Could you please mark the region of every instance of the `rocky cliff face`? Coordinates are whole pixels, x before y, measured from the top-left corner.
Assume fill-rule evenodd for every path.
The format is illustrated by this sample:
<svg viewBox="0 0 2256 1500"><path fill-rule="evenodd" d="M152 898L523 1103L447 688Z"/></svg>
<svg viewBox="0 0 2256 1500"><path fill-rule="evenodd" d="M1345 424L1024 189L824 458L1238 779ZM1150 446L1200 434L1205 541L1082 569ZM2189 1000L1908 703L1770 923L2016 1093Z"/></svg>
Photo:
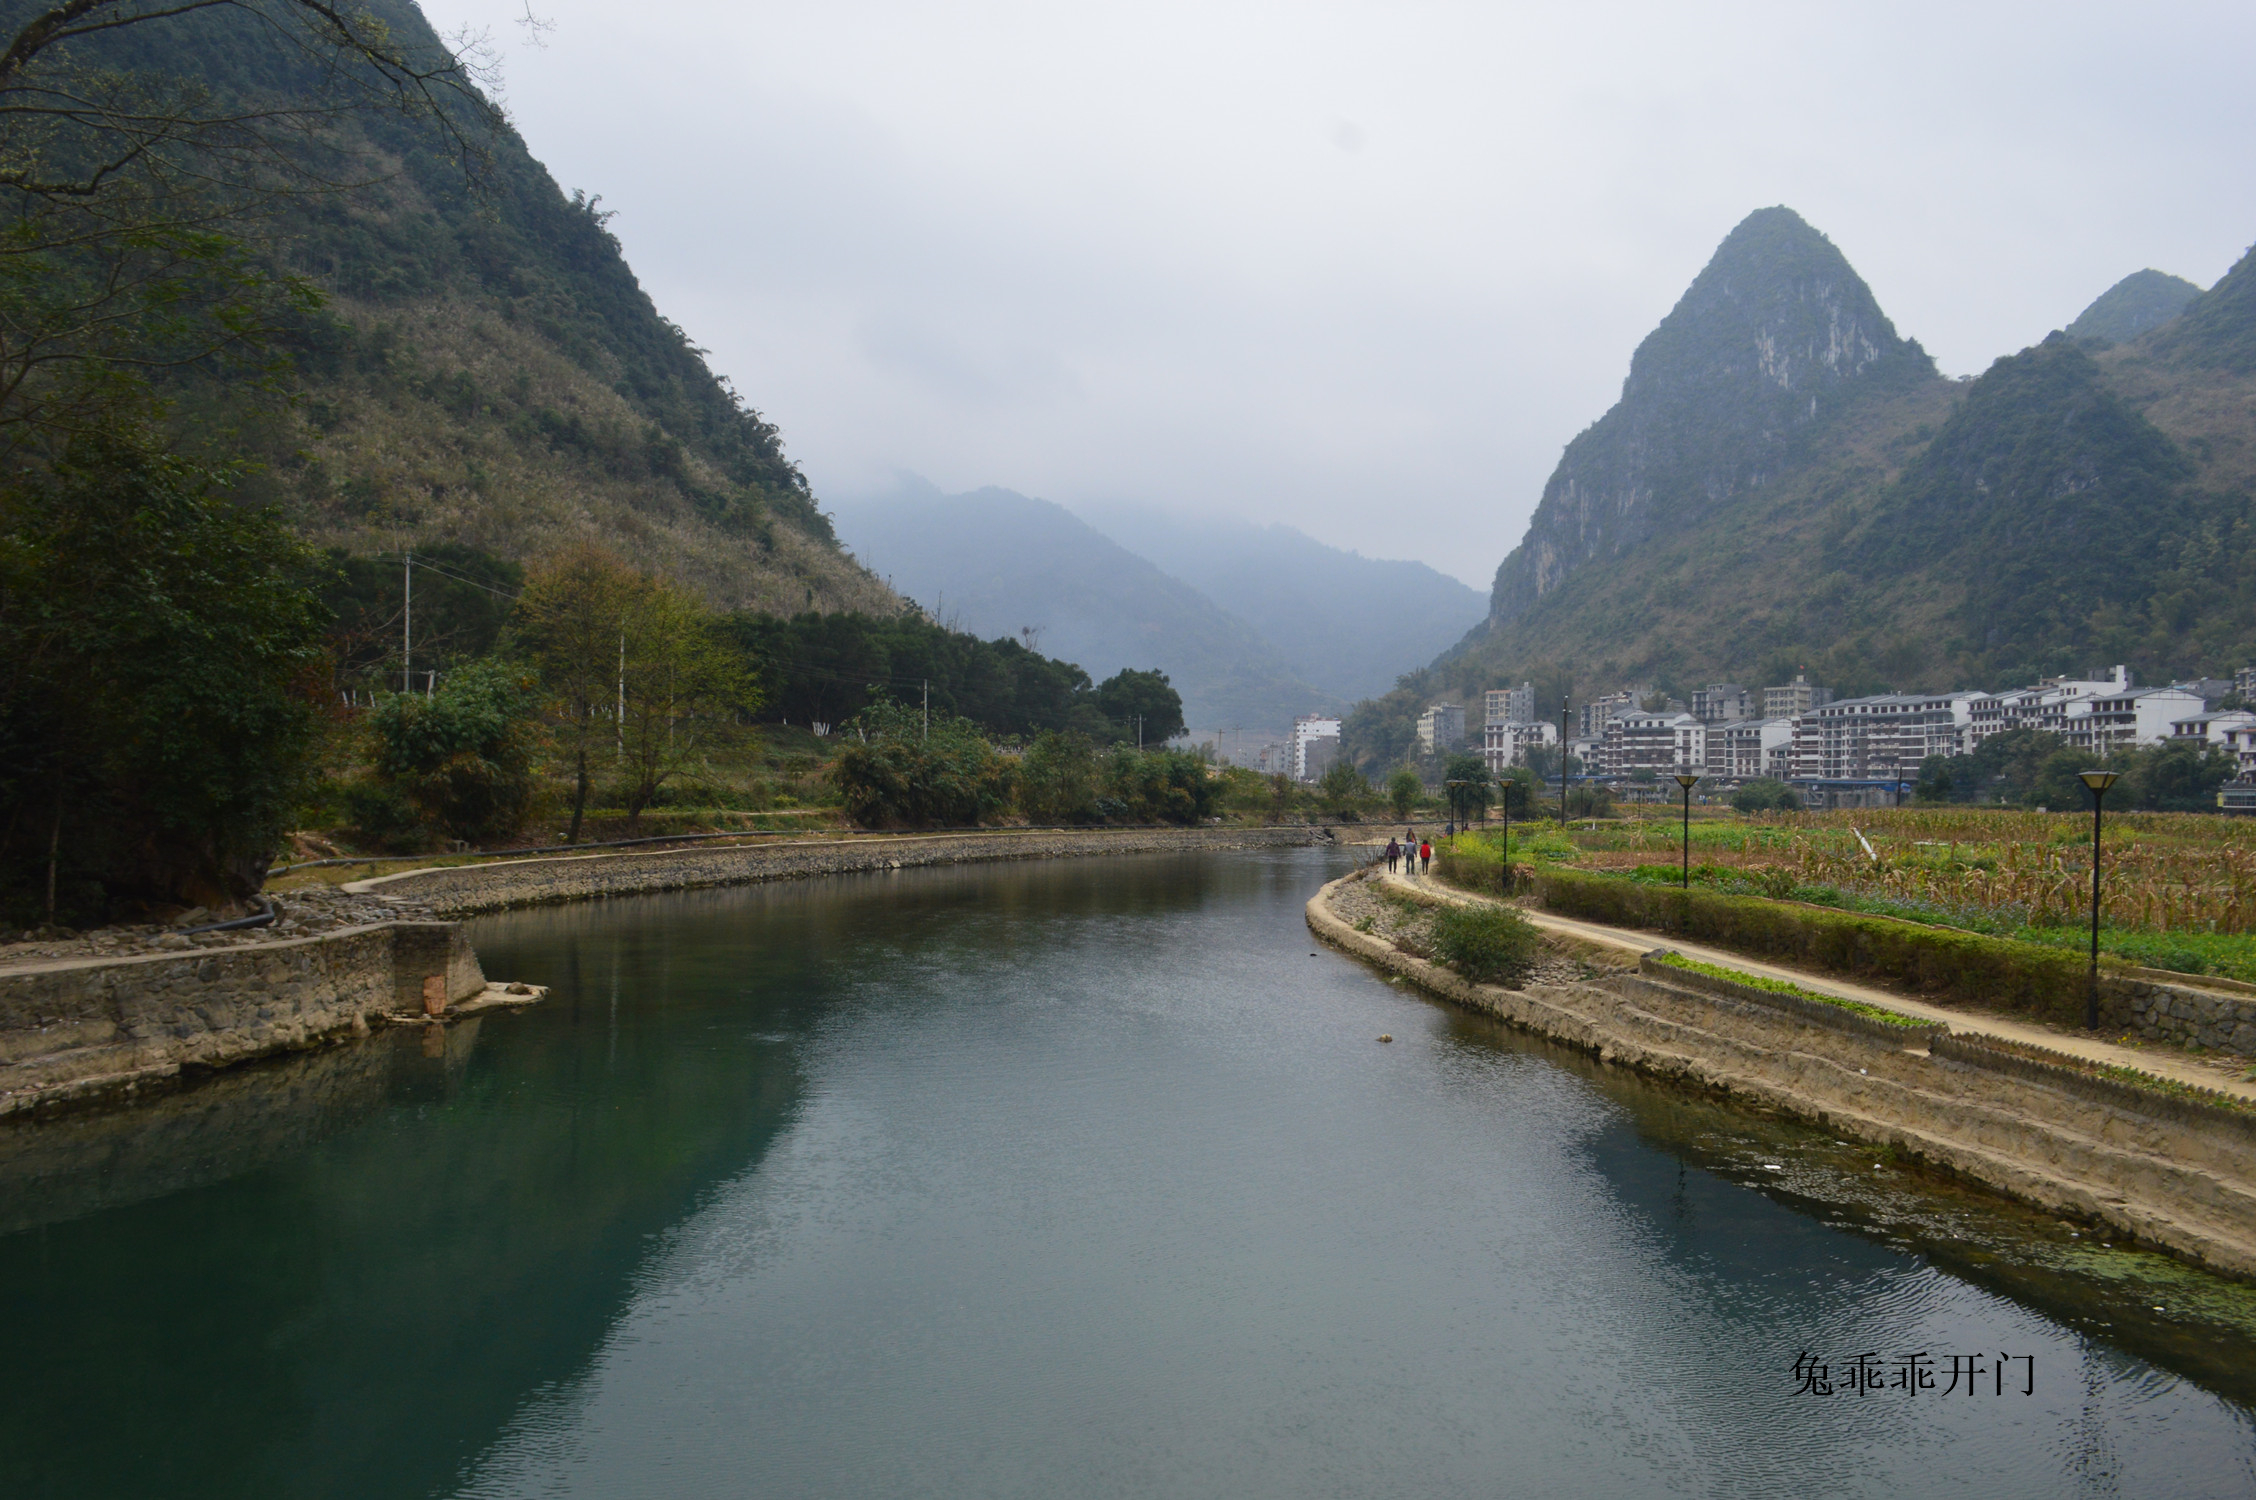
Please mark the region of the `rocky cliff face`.
<svg viewBox="0 0 2256 1500"><path fill-rule="evenodd" d="M1568 446L1519 547L1501 564L1492 590L1490 624L1503 624L1525 613L1585 564L1627 552L1650 538L1691 524L1737 494L1759 487L1793 461L1806 437L1866 392L1937 379L1931 360L1916 342L1900 338L1865 284L1837 249L1789 208L1775 207L1754 212L1731 232L1673 310L1635 352L1620 402Z"/></svg>

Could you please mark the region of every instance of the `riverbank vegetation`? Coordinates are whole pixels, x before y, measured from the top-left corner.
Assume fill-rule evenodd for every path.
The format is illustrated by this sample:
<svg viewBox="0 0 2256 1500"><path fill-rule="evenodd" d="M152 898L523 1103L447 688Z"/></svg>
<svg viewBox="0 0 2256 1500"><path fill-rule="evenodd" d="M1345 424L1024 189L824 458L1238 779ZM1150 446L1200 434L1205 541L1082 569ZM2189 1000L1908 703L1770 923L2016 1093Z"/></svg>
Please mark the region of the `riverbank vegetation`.
<svg viewBox="0 0 2256 1500"><path fill-rule="evenodd" d="M2092 824L2088 814L1995 808L1935 806L1825 812L1766 812L1753 817L1697 808L1691 822L1691 888L1721 898L1747 898L1967 933L2058 954L2065 963L2089 944ZM2222 815L2134 812L2106 817L2103 824L2100 949L2123 963L2256 982L2256 824ZM1511 862L1520 879L1555 870L1662 891L1685 880L1681 818L1656 808L1619 818L1531 824L1512 838ZM1500 891L1508 884L1501 838L1493 831L1460 838L1439 857L1443 876L1470 889Z"/></svg>

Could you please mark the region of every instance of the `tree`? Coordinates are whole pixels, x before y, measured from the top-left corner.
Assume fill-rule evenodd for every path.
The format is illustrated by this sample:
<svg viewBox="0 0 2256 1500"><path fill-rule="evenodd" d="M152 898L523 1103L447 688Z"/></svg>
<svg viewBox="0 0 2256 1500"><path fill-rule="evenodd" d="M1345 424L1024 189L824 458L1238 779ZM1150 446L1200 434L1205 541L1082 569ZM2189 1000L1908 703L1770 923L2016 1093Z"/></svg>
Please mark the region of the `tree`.
<svg viewBox="0 0 2256 1500"><path fill-rule="evenodd" d="M516 604L513 641L536 666L559 748L573 769L574 793L567 842L578 843L590 787L590 760L608 716L615 721L623 671L625 620L641 587L640 576L608 550L588 545L558 555L534 570Z"/></svg>
<svg viewBox="0 0 2256 1500"><path fill-rule="evenodd" d="M730 736L742 718L757 708L758 694L744 660L720 631L720 621L687 591L659 578L644 576L628 592L623 620L619 696L614 711L620 715L619 749L623 799L632 827L668 780L710 746Z"/></svg>
<svg viewBox="0 0 2256 1500"><path fill-rule="evenodd" d="M1020 809L1032 821L1051 824L1073 824L1097 821L1099 769L1095 748L1088 737L1077 732L1051 730L1039 735L1019 762L1017 792Z"/></svg>
<svg viewBox="0 0 2256 1500"><path fill-rule="evenodd" d="M831 775L851 818L862 826L968 826L991 820L1010 802L1012 769L968 719L936 715L927 729L922 710L880 698L847 725L852 737L832 764Z"/></svg>
<svg viewBox="0 0 2256 1500"><path fill-rule="evenodd" d="M1116 736L1122 743L1156 746L1185 732L1180 695L1170 686L1168 676L1156 669L1145 671L1124 669L1097 686L1095 694L1096 705L1111 722Z"/></svg>
<svg viewBox="0 0 2256 1500"><path fill-rule="evenodd" d="M1415 772L1406 767L1395 771L1387 783L1387 793L1391 810L1396 818L1407 818L1424 793L1424 785Z"/></svg>
<svg viewBox="0 0 2256 1500"><path fill-rule="evenodd" d="M0 900L15 914L34 910L91 922L136 905L234 907L260 887L303 786L324 688L315 559L276 512L233 504L225 475L93 437L73 442L50 473L20 475L0 489Z"/></svg>
<svg viewBox="0 0 2256 1500"><path fill-rule="evenodd" d="M1218 793L1205 764L1189 752L1177 750L1136 751L1127 746L1116 747L1105 765L1104 795L1118 807L1117 818L1128 823L1192 823L1208 818Z"/></svg>
<svg viewBox="0 0 2256 1500"><path fill-rule="evenodd" d="M1491 776L1485 760L1477 754L1454 753L1446 761L1444 776L1453 816L1460 826L1470 821L1478 811L1486 809L1491 799Z"/></svg>
<svg viewBox="0 0 2256 1500"><path fill-rule="evenodd" d="M1363 800L1369 796L1370 788L1362 773L1347 759L1336 759L1318 782L1318 792L1323 801L1343 817L1352 817Z"/></svg>
<svg viewBox="0 0 2256 1500"><path fill-rule="evenodd" d="M479 843L516 832L530 808L534 786L536 681L529 673L499 661L470 662L447 674L435 694L395 693L383 696L368 719L372 741L371 776L376 789L398 799L412 820L410 827L389 830ZM383 807L373 798L366 806Z"/></svg>

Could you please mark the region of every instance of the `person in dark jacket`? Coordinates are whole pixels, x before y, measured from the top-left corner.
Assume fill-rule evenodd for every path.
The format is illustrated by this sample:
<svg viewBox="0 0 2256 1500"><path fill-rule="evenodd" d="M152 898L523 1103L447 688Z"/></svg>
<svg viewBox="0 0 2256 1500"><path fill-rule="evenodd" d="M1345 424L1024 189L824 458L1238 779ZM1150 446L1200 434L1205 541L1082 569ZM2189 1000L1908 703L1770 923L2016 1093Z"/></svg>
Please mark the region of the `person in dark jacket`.
<svg viewBox="0 0 2256 1500"><path fill-rule="evenodd" d="M1391 838L1385 848L1384 854L1388 871L1392 873L1396 871L1401 852L1399 843Z"/></svg>

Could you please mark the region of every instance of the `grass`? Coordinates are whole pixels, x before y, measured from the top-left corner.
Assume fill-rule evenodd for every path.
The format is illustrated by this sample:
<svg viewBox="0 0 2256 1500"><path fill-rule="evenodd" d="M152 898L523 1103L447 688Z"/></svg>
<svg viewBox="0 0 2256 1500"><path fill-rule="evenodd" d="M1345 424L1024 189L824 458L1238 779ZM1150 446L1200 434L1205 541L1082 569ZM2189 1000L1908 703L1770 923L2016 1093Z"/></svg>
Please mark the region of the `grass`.
<svg viewBox="0 0 2256 1500"><path fill-rule="evenodd" d="M1768 992L1780 993L1842 1009L1885 1025L1908 1029L1925 1029L1934 1023L1861 1002L1808 989L1790 982L1694 960L1672 952L1653 955L1658 963Z"/></svg>
<svg viewBox="0 0 2256 1500"><path fill-rule="evenodd" d="M2075 949L2089 942L2090 824L2087 815L2000 808L1920 807L1742 817L1716 807L1697 807L1690 825L1693 885L1729 895L1761 896L1969 932L2055 949ZM2103 952L2141 967L2256 982L2256 821L2207 814L2111 813L2103 841ZM1679 882L1683 822L1662 808L1632 809L1623 817L1514 836L1513 861L1536 868L1569 866L1661 886Z"/></svg>

